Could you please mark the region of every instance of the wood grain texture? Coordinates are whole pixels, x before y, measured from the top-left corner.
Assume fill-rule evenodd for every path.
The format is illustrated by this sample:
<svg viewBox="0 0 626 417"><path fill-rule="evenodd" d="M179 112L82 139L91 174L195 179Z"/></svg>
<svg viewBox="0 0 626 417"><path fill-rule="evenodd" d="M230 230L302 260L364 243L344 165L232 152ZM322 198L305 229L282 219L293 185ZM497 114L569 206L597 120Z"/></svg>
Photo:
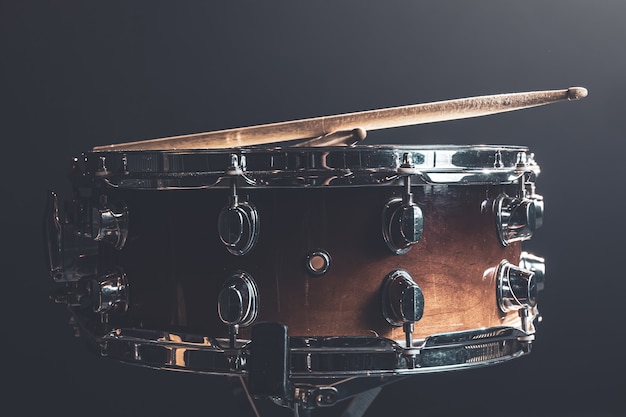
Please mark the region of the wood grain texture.
<svg viewBox="0 0 626 417"><path fill-rule="evenodd" d="M193 134L113 144L93 147L93 151L121 150L168 150L228 148L258 145L313 138L343 131L358 129L366 131L476 117L522 109L569 100L577 100L587 95L587 90L578 86L567 89L512 93L481 96L441 101L320 117Z"/></svg>
<svg viewBox="0 0 626 417"><path fill-rule="evenodd" d="M256 280L260 295L259 321L278 321L287 325L291 336L366 336L375 334L396 339L403 339L402 329L387 324L381 313L380 289L385 275L396 269L406 269L423 290L425 301L424 317L415 325L415 338L439 333L509 324L520 326L516 313L500 313L496 303L495 268L504 258L517 265L521 249L519 243L501 247L496 234L494 216L489 206L486 211L482 204L504 191L514 193L514 186L475 185L471 186L413 186L416 202L425 214L423 238L406 255L393 255L384 244L381 233L381 211L387 200L402 193L401 187L371 187L300 189L252 189L242 193L258 207L261 223L260 239L253 251L246 256L233 256L222 246L217 234L217 215L227 199L227 190L143 191L115 190L110 197L122 199L129 205L131 223L128 241L123 251L110 250L104 257L110 265L122 266L127 273L131 288L131 305L127 315L111 324L116 326L178 331L223 337L229 333L217 316L217 297L222 284L232 271L245 270ZM332 257L331 269L322 276L312 276L305 268L306 255L316 249L325 249ZM249 329L242 329L242 337L249 336Z"/></svg>

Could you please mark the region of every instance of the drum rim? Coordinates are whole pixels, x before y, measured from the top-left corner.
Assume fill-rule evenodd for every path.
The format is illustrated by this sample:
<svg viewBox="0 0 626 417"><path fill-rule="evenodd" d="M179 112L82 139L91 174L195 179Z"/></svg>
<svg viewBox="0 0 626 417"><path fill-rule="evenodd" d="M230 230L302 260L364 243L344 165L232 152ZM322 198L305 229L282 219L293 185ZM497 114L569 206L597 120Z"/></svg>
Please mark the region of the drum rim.
<svg viewBox="0 0 626 417"><path fill-rule="evenodd" d="M417 180L414 184L506 184L514 182L525 173L538 174L540 169L528 147L515 145L400 145L378 144L346 147L247 147L223 149L189 150L145 150L84 152L82 159L74 158L82 177L98 179L113 187L140 189L176 189L226 187L234 177L244 187L309 187L334 186L397 185L399 178L410 175Z"/></svg>
<svg viewBox="0 0 626 417"><path fill-rule="evenodd" d="M361 144L350 146L315 146L303 147L281 146L267 146L261 145L226 148L186 149L170 149L140 150L136 149L126 150L97 150L84 152L84 154L102 155L107 154L146 154L150 153L155 154L228 154L240 152L252 153L267 152L287 152L294 153L317 152L349 152L367 150L449 150L457 149L508 150L528 151L528 146L524 145L496 144L386 144Z"/></svg>
<svg viewBox="0 0 626 417"><path fill-rule="evenodd" d="M312 378L334 378L407 375L455 370L488 366L520 357L531 352L528 346L534 339L534 332L528 333L514 327L500 326L496 327L436 334L414 342L416 347L404 348L401 342L381 337L350 337L344 336L322 337L291 337L289 352L291 365L290 378L294 380L306 380ZM119 328L100 336L88 333L92 343L96 344L103 356L118 361L151 368L215 375L244 375L248 373L247 361L251 340L237 340L237 348L227 348L228 341L224 339L174 332L166 332L144 329L125 329ZM173 363L169 352L177 351L187 354L185 361ZM345 357L352 357L351 368L346 370L343 366L334 367L334 354L341 365ZM157 354L148 359L140 353L144 349ZM309 362L306 357L315 359L310 363L319 363L312 368L302 365ZM411 365L413 359L419 362Z"/></svg>

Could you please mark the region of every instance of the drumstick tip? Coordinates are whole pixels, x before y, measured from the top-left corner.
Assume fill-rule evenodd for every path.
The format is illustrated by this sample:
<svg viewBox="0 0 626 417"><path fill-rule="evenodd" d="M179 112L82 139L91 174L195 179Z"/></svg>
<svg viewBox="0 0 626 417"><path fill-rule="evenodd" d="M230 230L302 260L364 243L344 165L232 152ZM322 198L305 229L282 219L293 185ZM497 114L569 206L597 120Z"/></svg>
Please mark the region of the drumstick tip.
<svg viewBox="0 0 626 417"><path fill-rule="evenodd" d="M586 88L580 87L569 87L567 91L567 96L568 100L578 100L583 98L587 96L588 92Z"/></svg>

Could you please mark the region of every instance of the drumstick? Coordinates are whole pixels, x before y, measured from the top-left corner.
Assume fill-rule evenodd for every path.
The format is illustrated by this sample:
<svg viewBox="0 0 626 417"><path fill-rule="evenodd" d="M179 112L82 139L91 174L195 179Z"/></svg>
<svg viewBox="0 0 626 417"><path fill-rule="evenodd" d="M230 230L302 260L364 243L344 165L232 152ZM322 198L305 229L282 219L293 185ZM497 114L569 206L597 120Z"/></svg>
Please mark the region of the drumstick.
<svg viewBox="0 0 626 417"><path fill-rule="evenodd" d="M573 87L568 89L527 92L480 96L396 107L276 123L154 139L93 147L93 151L136 150L218 149L268 144L318 137L341 131L352 131L353 129L374 130L483 116L543 105L566 100L577 100L587 96L587 89L580 87Z"/></svg>

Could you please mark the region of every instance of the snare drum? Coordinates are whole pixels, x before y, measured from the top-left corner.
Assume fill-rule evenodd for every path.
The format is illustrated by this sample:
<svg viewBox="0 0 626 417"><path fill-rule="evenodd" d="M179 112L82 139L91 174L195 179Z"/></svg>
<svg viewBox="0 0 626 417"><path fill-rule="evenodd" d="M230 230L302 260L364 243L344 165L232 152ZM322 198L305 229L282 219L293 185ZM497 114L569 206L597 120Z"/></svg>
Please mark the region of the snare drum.
<svg viewBox="0 0 626 417"><path fill-rule="evenodd" d="M68 304L78 323L108 357L154 367L220 374L248 375L254 368L255 325L279 322L284 330L276 345L288 380L418 373L494 363L527 353L535 332L537 292L543 287L544 260L522 251L522 245L543 222L543 198L534 191L539 168L528 148L513 146L374 146L298 148L238 148L222 150L88 152L73 162L74 198L66 204L66 218L59 218L55 195L51 199L47 219L49 263L53 278L62 285L57 299Z"/></svg>

